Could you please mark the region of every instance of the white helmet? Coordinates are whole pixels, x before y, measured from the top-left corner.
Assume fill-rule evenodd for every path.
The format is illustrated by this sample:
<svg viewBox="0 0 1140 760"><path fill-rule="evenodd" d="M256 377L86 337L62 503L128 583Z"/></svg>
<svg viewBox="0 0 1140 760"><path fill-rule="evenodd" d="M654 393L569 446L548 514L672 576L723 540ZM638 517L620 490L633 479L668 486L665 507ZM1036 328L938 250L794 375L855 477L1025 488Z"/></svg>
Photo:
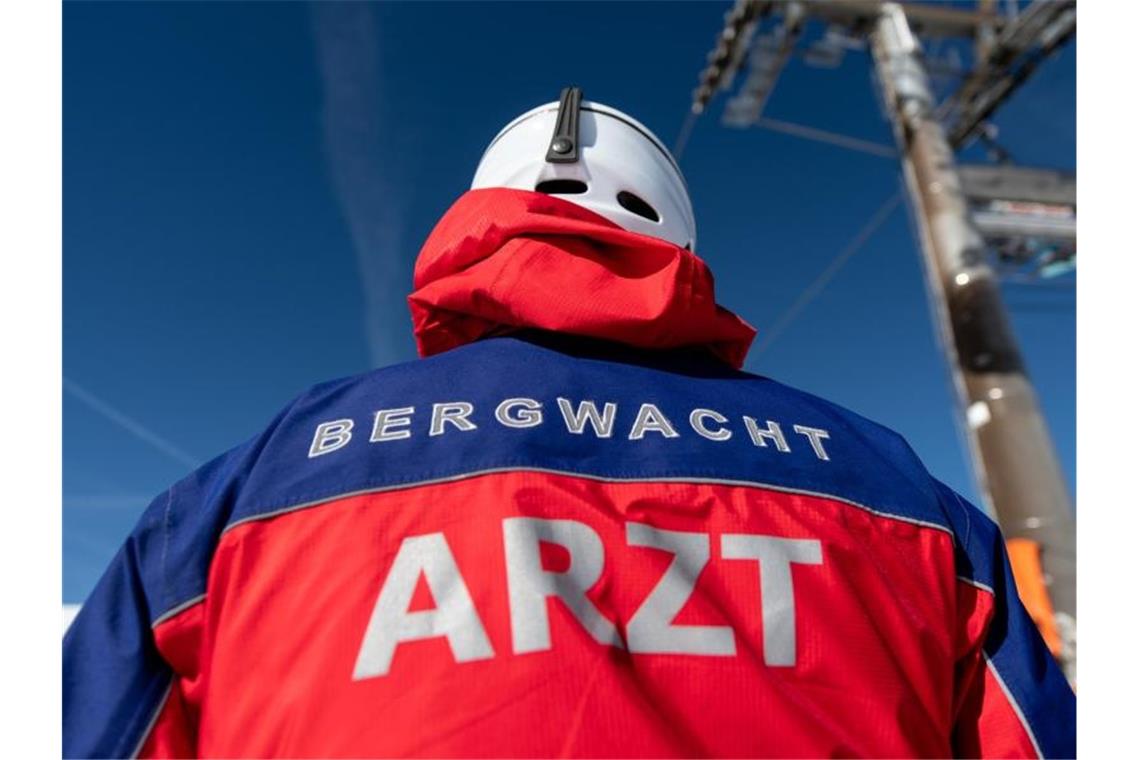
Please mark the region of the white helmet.
<svg viewBox="0 0 1140 760"><path fill-rule="evenodd" d="M665 146L643 124L613 108L582 100L580 88L564 88L560 101L536 107L511 121L491 142L478 165L471 188L505 187L557 194L608 219L625 229L666 240L695 251L695 220L685 181L677 164Z"/></svg>

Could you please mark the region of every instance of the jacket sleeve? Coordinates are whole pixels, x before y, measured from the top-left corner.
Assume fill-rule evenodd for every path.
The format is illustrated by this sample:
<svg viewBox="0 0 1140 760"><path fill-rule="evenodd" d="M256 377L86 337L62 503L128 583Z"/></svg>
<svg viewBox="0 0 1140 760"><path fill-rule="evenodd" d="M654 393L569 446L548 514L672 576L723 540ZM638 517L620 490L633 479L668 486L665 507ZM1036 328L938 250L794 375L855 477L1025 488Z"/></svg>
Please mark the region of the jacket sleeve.
<svg viewBox="0 0 1140 760"><path fill-rule="evenodd" d="M241 460L240 448L206 465L152 501L86 601L64 637L62 691L64 757L194 756L195 752L196 705L201 678L199 669L206 576L217 538L224 526Z"/></svg>
<svg viewBox="0 0 1140 760"><path fill-rule="evenodd" d="M958 757L1076 757L1075 695L1019 599L1001 533L993 521L940 482L936 484L954 528L957 550L957 615L953 750Z"/></svg>

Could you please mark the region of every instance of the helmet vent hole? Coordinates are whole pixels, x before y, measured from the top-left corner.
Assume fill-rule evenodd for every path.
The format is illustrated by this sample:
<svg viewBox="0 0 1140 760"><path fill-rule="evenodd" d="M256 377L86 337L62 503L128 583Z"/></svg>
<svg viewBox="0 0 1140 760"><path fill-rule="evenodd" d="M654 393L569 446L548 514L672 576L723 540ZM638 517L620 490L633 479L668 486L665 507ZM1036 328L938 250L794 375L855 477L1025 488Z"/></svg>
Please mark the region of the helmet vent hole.
<svg viewBox="0 0 1140 760"><path fill-rule="evenodd" d="M554 195L571 194L581 194L587 192L588 188L587 184L579 180L567 179L553 179L540 182L534 187L536 192Z"/></svg>
<svg viewBox="0 0 1140 760"><path fill-rule="evenodd" d="M653 207L637 195L624 191L620 191L617 196L618 203L624 208L630 212L654 222L660 222L660 217Z"/></svg>

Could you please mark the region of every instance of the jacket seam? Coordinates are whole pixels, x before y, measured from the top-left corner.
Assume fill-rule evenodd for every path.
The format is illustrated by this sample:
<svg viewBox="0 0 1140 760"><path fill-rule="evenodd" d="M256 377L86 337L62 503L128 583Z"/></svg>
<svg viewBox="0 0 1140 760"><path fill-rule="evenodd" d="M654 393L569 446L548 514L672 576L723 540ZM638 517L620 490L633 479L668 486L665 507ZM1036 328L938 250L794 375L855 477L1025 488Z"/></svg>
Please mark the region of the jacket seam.
<svg viewBox="0 0 1140 760"><path fill-rule="evenodd" d="M257 514L251 514L227 524L220 533L219 538L231 530L246 523L269 519L292 512L315 507L325 503L351 497L454 482L482 476L515 472L530 472L566 476L607 483L683 483L736 486L828 499L849 505L871 514L909 524L943 531L956 540L953 530L949 526L880 510L841 496L820 491L778 485L757 481L695 475L617 476L613 475L599 475L566 469L521 465L504 465L433 477L428 477L362 487L304 500L288 502L278 507L267 505Z"/></svg>
<svg viewBox="0 0 1140 760"><path fill-rule="evenodd" d="M1019 703L1013 695L997 667L990 656L983 649L983 654L987 666L997 682L1005 698L1015 714L1031 743L1038 758L1044 758L1045 756L1031 727Z"/></svg>
<svg viewBox="0 0 1140 760"><path fill-rule="evenodd" d="M127 756L132 759L138 757L158 722L160 716L172 694L176 676L172 673L169 682L163 695L160 699L133 751Z"/></svg>
<svg viewBox="0 0 1140 760"><path fill-rule="evenodd" d="M150 623L152 629L171 619L181 613L204 601L206 597L206 593L201 593L175 605L162 613Z"/></svg>

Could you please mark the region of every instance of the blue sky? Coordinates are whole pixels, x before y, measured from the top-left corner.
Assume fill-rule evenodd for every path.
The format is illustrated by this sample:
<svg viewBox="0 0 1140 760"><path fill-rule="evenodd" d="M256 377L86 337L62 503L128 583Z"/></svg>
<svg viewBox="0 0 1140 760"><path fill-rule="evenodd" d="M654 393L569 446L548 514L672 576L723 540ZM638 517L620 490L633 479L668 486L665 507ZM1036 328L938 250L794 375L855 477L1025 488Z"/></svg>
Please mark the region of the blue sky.
<svg viewBox="0 0 1140 760"><path fill-rule="evenodd" d="M630 111L672 145L687 111L690 94L729 3L422 3L327 5L251 3L67 3L64 12L64 473L64 601L81 602L149 500L193 467L257 432L284 403L315 382L415 357L404 299L418 247L442 212L465 190L484 146L507 120L577 82L590 98ZM738 131L721 126L722 94L697 125L682 160L698 219L699 251L717 275L719 301L759 328L757 347L792 302L900 186L897 162L757 129ZM745 367L826 397L903 432L934 474L977 502L956 426L948 376L936 345L908 215L901 206L804 311L762 352L754 351ZM1075 485L1075 288L1007 286L1008 303L1070 487ZM855 51L835 70L813 69L793 60L768 104L767 114L889 145L892 138L874 96L868 57ZM997 118L1002 140L1021 164L1075 168L1075 45L1068 46L1047 63Z"/></svg>

